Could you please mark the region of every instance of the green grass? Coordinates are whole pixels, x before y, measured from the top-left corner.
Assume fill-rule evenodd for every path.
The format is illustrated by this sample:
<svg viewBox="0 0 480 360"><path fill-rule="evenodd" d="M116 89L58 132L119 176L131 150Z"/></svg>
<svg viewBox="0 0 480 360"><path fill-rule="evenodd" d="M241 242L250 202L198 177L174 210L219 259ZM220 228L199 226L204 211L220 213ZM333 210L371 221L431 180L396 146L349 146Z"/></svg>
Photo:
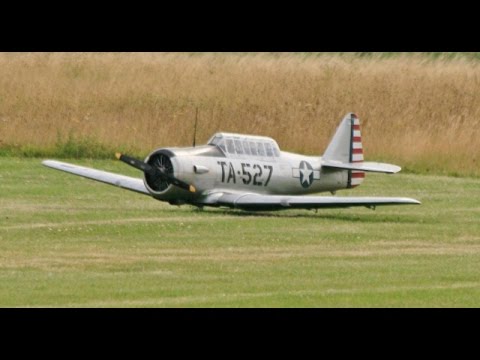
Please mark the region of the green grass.
<svg viewBox="0 0 480 360"><path fill-rule="evenodd" d="M0 163L0 306L81 307L442 307L480 307L480 179L403 174L391 175L368 175L361 187L338 195L407 196L422 200L422 206L402 206L378 208L375 212L364 208L312 212L299 210L256 214L216 209L196 210L189 206L181 207L171 206L137 194L42 167L39 160L2 157ZM137 176L136 171L118 162L103 160L71 160L75 163Z"/></svg>
<svg viewBox="0 0 480 360"><path fill-rule="evenodd" d="M117 148L110 147L91 137L80 137L69 134L67 137L58 136L56 143L52 146L37 146L29 144L3 144L0 148L0 157L42 158L52 157L66 159L66 158L79 159L112 159L114 153L120 150ZM131 147L123 147L121 151L138 154L140 151Z"/></svg>

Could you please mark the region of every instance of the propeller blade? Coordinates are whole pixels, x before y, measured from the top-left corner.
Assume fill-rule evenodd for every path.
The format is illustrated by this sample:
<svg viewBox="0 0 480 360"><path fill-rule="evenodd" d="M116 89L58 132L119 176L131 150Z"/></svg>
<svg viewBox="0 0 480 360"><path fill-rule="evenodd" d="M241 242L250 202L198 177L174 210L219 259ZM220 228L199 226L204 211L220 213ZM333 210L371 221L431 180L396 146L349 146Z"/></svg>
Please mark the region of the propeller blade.
<svg viewBox="0 0 480 360"><path fill-rule="evenodd" d="M185 182L182 181L170 175L163 172L162 170L156 169L160 173L161 173L164 178L165 178L174 185L183 189L191 192L195 192L196 190L194 186Z"/></svg>
<svg viewBox="0 0 480 360"><path fill-rule="evenodd" d="M134 167L141 171L146 172L152 175L156 174L155 170L157 170L150 165L140 160L131 157L120 153L116 153L115 155L117 159L128 164L129 165Z"/></svg>
<svg viewBox="0 0 480 360"><path fill-rule="evenodd" d="M169 174L158 168L152 166L142 161L126 155L120 153L116 153L115 155L117 159L129 165L150 175L154 176L158 176L168 181L174 185L185 190L192 192L192 193L196 191L195 187L192 185L182 181Z"/></svg>

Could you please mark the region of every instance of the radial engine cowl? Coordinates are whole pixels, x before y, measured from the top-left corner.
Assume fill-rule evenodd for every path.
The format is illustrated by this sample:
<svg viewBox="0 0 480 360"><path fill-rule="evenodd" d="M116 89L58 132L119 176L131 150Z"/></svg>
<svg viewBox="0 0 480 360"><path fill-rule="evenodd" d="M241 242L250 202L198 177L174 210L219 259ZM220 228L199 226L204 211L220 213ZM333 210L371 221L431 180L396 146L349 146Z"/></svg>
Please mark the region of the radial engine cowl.
<svg viewBox="0 0 480 360"><path fill-rule="evenodd" d="M148 164L161 170L170 175L174 176L174 168L170 156L166 151L159 150L149 155L145 161ZM145 183L151 192L158 193L162 193L166 191L171 185L171 184L168 180L153 176L145 172Z"/></svg>

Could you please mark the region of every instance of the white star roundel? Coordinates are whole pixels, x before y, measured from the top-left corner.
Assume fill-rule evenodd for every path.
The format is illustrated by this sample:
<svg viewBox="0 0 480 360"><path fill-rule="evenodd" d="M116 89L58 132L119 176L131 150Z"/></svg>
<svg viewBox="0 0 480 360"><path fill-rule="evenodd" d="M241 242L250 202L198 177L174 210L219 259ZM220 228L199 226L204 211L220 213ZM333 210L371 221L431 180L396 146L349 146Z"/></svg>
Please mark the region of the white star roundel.
<svg viewBox="0 0 480 360"><path fill-rule="evenodd" d="M292 168L292 174L294 178L299 178L300 184L303 188L307 188L311 186L314 180L320 180L320 170L314 170L310 163L306 161L301 161L299 167L300 168Z"/></svg>
<svg viewBox="0 0 480 360"><path fill-rule="evenodd" d="M312 184L313 180L313 169L311 165L307 162L306 161L302 161L299 168L300 172L300 180L302 187L307 188Z"/></svg>

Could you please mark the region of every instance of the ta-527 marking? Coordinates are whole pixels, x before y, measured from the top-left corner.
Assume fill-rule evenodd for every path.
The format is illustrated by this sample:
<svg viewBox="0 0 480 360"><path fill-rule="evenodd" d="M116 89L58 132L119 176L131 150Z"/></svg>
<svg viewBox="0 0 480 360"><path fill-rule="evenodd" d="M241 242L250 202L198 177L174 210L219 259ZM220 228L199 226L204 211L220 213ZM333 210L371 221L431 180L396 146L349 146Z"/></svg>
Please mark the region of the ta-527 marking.
<svg viewBox="0 0 480 360"><path fill-rule="evenodd" d="M268 170L268 175L266 175L266 179L262 178L264 173L262 170L262 165L257 164L245 163L240 163L241 169L237 171L238 176L242 179L243 184L248 185L250 184L258 186L267 186L271 178L273 170L273 165L263 165L263 169ZM221 161L216 162L221 166L221 183L228 183L232 180L235 185L236 181L236 173L234 165L231 162Z"/></svg>
<svg viewBox="0 0 480 360"><path fill-rule="evenodd" d="M135 178L51 160L42 161L46 166L137 192L176 205L189 204L201 207L206 206L239 208L246 210L275 210L293 208L311 209L362 206L372 208L381 205L420 204L418 200L401 197L347 197L308 195L313 193L328 192L334 194L339 190L352 188L361 184L367 172L394 173L400 172L400 167L389 164L364 161L359 118L354 114L349 112L343 119L322 156L308 156L281 151L276 141L268 137L237 134L220 132L215 134L206 145L181 148L161 148L152 152L144 161L122 154L116 154L118 159L142 171L144 175L144 179Z"/></svg>

